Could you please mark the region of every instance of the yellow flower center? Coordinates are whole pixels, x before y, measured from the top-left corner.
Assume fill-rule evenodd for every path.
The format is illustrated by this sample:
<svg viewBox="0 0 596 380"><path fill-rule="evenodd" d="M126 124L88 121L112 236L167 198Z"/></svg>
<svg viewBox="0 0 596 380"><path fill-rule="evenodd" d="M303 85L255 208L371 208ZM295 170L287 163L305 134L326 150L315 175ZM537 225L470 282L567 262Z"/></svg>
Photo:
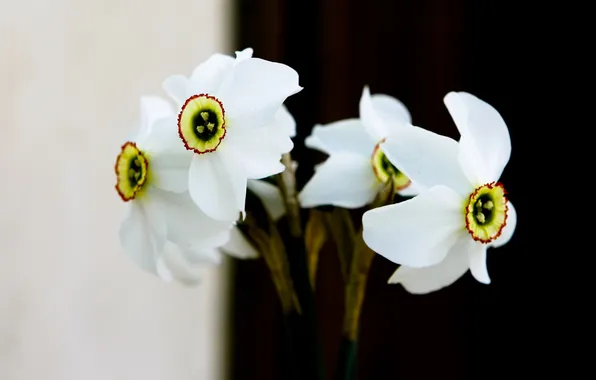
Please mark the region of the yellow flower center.
<svg viewBox="0 0 596 380"><path fill-rule="evenodd" d="M178 116L178 126L179 134L185 145L186 149L191 150L198 154L201 154L215 151L225 136L226 132L225 117L225 112L222 103L215 97L205 94L194 95L186 100Z"/></svg>
<svg viewBox="0 0 596 380"><path fill-rule="evenodd" d="M145 155L139 150L134 142L127 142L122 146L121 151L116 160L115 169L117 180L115 187L123 201L129 201L139 196L147 182L148 176L148 171L149 163Z"/></svg>
<svg viewBox="0 0 596 380"><path fill-rule="evenodd" d="M375 176L381 183L385 183L391 179L394 184L394 191L398 191L408 187L411 183L410 179L403 173L396 168L387 158L380 148L380 143L375 146L372 156L372 165Z"/></svg>
<svg viewBox="0 0 596 380"><path fill-rule="evenodd" d="M471 194L465 209L465 216L466 228L469 232L474 240L484 243L490 243L499 237L507 222L508 210L506 192L502 184L494 182L479 187Z"/></svg>

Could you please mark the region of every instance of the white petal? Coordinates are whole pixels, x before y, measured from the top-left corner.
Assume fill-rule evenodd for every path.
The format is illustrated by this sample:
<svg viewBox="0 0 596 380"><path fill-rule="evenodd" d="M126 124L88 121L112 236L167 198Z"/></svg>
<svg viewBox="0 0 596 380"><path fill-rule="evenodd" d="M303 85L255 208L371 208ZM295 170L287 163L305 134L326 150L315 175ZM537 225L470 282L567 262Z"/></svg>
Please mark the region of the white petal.
<svg viewBox="0 0 596 380"><path fill-rule="evenodd" d="M347 119L328 124L324 126L316 125L312 130L311 134L305 140L305 145L310 148L318 150L331 155L335 153L354 153L370 158L371 157L375 146L378 141L373 141L366 131L362 122L358 119Z"/></svg>
<svg viewBox="0 0 596 380"><path fill-rule="evenodd" d="M282 105L277 112L273 123L275 127L283 130L285 134L291 138L296 137L296 122L294 118L285 105Z"/></svg>
<svg viewBox="0 0 596 380"><path fill-rule="evenodd" d="M178 133L177 118L175 114L171 114L154 120L151 128L144 141L139 143L142 150L147 152L151 155L159 152L168 151L181 153L191 157L191 152L186 149Z"/></svg>
<svg viewBox="0 0 596 380"><path fill-rule="evenodd" d="M149 169L151 173L151 185L167 191L180 192L184 192L188 190L188 172L193 153L185 149L179 136L177 130L174 117L167 117L159 120L155 123L149 135L146 139L141 149L148 153L149 165Z"/></svg>
<svg viewBox="0 0 596 380"><path fill-rule="evenodd" d="M235 226L231 231L230 238L226 244L221 247L222 251L231 256L240 259L250 259L259 257L259 253L246 239L240 230Z"/></svg>
<svg viewBox="0 0 596 380"><path fill-rule="evenodd" d="M221 264L222 260L222 255L219 247L216 248L199 250L193 249L188 250L186 255L189 260L193 263L198 264L207 264L211 265L216 264Z"/></svg>
<svg viewBox="0 0 596 380"><path fill-rule="evenodd" d="M144 196L137 202L142 206L142 210L152 230L158 248L161 249L165 243L167 230L166 221L167 204L162 195L164 193L153 187L146 187Z"/></svg>
<svg viewBox="0 0 596 380"><path fill-rule="evenodd" d="M163 118L174 115L174 110L169 102L162 98L155 96L143 96L140 101L141 107L141 124L150 129L156 121Z"/></svg>
<svg viewBox="0 0 596 380"><path fill-rule="evenodd" d="M185 285L190 286L196 285L199 283L202 276L202 268L191 264L187 261L185 256L180 247L168 241L162 254L157 261L157 274L163 279L168 282L177 281Z"/></svg>
<svg viewBox="0 0 596 380"><path fill-rule="evenodd" d="M250 190L258 196L269 215L275 221L282 217L286 212L284 203L281 192L278 187L271 184L265 181L259 180L249 180L247 184L248 189Z"/></svg>
<svg viewBox="0 0 596 380"><path fill-rule="evenodd" d="M139 145L144 145L145 141L151 133L154 123L160 119L172 115L174 111L169 103L161 98L154 96L143 96L140 100L140 112L141 116L140 127L134 140Z"/></svg>
<svg viewBox="0 0 596 380"><path fill-rule="evenodd" d="M371 97L372 106L374 111L387 130L388 134L398 128L410 126L412 121L410 113L404 104L395 98L384 94L373 94Z"/></svg>
<svg viewBox="0 0 596 380"><path fill-rule="evenodd" d="M458 143L452 139L414 126L394 131L380 147L390 161L413 181L424 188L429 188L436 185L445 185L464 196L468 196L474 188L462 171L458 161Z"/></svg>
<svg viewBox="0 0 596 380"><path fill-rule="evenodd" d="M218 264L220 260L218 250L204 251L192 251L172 243L168 241L162 255L158 260L157 265L158 275L167 281L176 281L187 286L193 286L199 284L204 276L209 265Z"/></svg>
<svg viewBox="0 0 596 380"><path fill-rule="evenodd" d="M152 273L156 273L156 260L162 247L165 243L165 239L156 239L156 235L141 204L133 200L129 207L128 214L121 226L119 233L120 242L125 252L138 266L147 271Z"/></svg>
<svg viewBox="0 0 596 380"><path fill-rule="evenodd" d="M231 155L238 164L243 166L245 174L248 178L255 179L264 178L282 172L285 168L281 161L282 154L290 151L293 147L293 143L289 136L282 130L273 126L269 126L248 130L237 130L227 136L225 142L220 149L224 150Z"/></svg>
<svg viewBox="0 0 596 380"><path fill-rule="evenodd" d="M465 247L469 240L469 236L464 231L460 236L443 261L435 265L422 268L415 268L404 266L399 267L387 282L395 284L400 283L409 293L416 294L425 294L439 290L452 284L466 273L468 269L468 258Z"/></svg>
<svg viewBox="0 0 596 380"><path fill-rule="evenodd" d="M196 155L192 158L189 173L189 192L195 204L204 212L212 218L225 221L234 221L238 219L240 210L237 208L236 199L231 181L225 168L222 164L217 153L206 153L208 154Z"/></svg>
<svg viewBox="0 0 596 380"><path fill-rule="evenodd" d="M274 120L275 115L288 96L295 94L302 89L298 84L298 73L288 66L255 58L251 58L242 61L235 66L232 74L227 77L216 96L222 101L226 114L226 121L230 123L230 128L250 128L263 126Z"/></svg>
<svg viewBox="0 0 596 380"><path fill-rule="evenodd" d="M407 187L398 191L398 192L401 196L408 197L412 197L417 195L421 192L422 188L414 183L415 182L411 182Z"/></svg>
<svg viewBox="0 0 596 380"><path fill-rule="evenodd" d="M174 274L170 271L165 262L164 259L163 255L157 258L156 265L156 272L159 277L168 282L170 282L174 280ZM168 243L166 243L166 247L168 247Z"/></svg>
<svg viewBox="0 0 596 380"><path fill-rule="evenodd" d="M169 77L163 82L162 86L164 90L174 101L180 105L184 104L184 103L188 97L189 81L185 76L176 74Z"/></svg>
<svg viewBox="0 0 596 380"><path fill-rule="evenodd" d="M299 195L301 206L306 208L324 205L332 205L347 208L358 208L370 203L374 198L380 186L374 175L371 165L370 159L354 154L334 154L318 167L313 176L304 187Z"/></svg>
<svg viewBox="0 0 596 380"><path fill-rule="evenodd" d="M150 184L164 190L178 193L187 192L188 188L189 169L192 156L181 155L177 154L162 153L151 157L150 168L152 175Z"/></svg>
<svg viewBox="0 0 596 380"><path fill-rule="evenodd" d="M464 229L463 200L460 196L445 186L436 186L409 200L393 205L377 208L366 212L363 216L363 239L371 249L395 263L412 267L424 267L437 264L443 260L451 247L455 244L460 232Z"/></svg>
<svg viewBox="0 0 596 380"><path fill-rule="evenodd" d="M253 54L253 49L251 48L245 48L244 50L240 51L236 51L236 64L241 62L247 59L252 58Z"/></svg>
<svg viewBox="0 0 596 380"><path fill-rule="evenodd" d="M461 152L459 158L463 169L470 180L478 185L498 180L510 157L511 151L511 145L510 136L506 124L497 110L487 103L468 93L462 92L450 92L444 97L444 102L461 134L460 145Z"/></svg>
<svg viewBox="0 0 596 380"><path fill-rule="evenodd" d="M220 249L221 245L215 247L209 248L205 248L204 245L194 246L190 245L184 246L180 245L179 247L181 252L184 256L186 261L191 265L195 266L200 265L216 265L221 263L222 257Z"/></svg>
<svg viewBox="0 0 596 380"><path fill-rule="evenodd" d="M228 143L228 145L221 147L218 152L218 157L220 160L222 168L224 169L231 184L234 195L235 205L240 212L244 213L245 209L245 205L247 188L247 174L242 159L239 160L233 153Z"/></svg>
<svg viewBox="0 0 596 380"><path fill-rule="evenodd" d="M188 193L179 194L169 193L164 193L163 196L167 201L167 219L168 239L174 243L184 246L191 246L195 249L207 249L220 246L226 242L229 238L230 229L232 228L234 222L216 220L208 216L195 205Z"/></svg>
<svg viewBox="0 0 596 380"><path fill-rule="evenodd" d="M364 86L359 105L360 117L367 131L376 144L384 138L392 131L401 127L408 126L411 122L411 117L409 112L405 106L395 98L382 94L376 94L371 96L368 86Z"/></svg>
<svg viewBox="0 0 596 380"><path fill-rule="evenodd" d="M167 203L163 196L165 193L151 186L145 189L145 195L140 199L135 201L136 204L140 206L139 209L143 217L144 224L146 222L146 227L151 235L151 240L153 243L155 248L154 259L154 265L161 254L167 241Z"/></svg>
<svg viewBox="0 0 596 380"><path fill-rule="evenodd" d="M470 270L472 274L476 279L478 281L484 284L490 284L490 278L488 274L486 263L487 246L468 237L468 243L467 250L469 262Z"/></svg>
<svg viewBox="0 0 596 380"><path fill-rule="evenodd" d="M496 240L489 244L489 246L496 248L500 247L508 243L514 233L516 227L517 221L517 214L515 209L512 203L508 201L508 210L507 223L503 230L501 234Z"/></svg>
<svg viewBox="0 0 596 380"><path fill-rule="evenodd" d="M189 92L188 96L205 93L210 94L216 93L227 75L231 73L235 60L233 57L217 53L212 55L205 61L195 68L190 79Z"/></svg>

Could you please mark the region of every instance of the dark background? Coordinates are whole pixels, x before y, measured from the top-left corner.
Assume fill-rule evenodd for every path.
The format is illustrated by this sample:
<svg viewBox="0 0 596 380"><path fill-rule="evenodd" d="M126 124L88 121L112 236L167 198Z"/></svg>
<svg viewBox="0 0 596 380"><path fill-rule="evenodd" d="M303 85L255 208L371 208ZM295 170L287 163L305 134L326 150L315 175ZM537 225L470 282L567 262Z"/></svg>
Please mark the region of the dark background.
<svg viewBox="0 0 596 380"><path fill-rule="evenodd" d="M543 354L551 332L538 326L547 321L536 312L537 301L548 290L538 287L532 264L541 253L531 245L530 223L532 182L525 172L536 162L527 147L533 144L533 137L524 132L528 93L526 86L531 57L532 23L520 15L519 9L502 2L486 1L445 1L237 0L237 31L236 48L253 47L257 57L282 62L297 70L304 90L286 101L297 122L298 130L293 157L300 162L297 175L300 188L310 178L314 164L324 159L324 155L304 148L303 141L314 125L358 116L358 103L364 85L369 85L372 93L386 93L399 99L410 109L414 124L458 139L457 130L443 104L443 97L450 91L467 91L490 103L500 112L508 125L512 141L512 157L501 179L520 216L514 238L499 250L489 250L488 266L492 284L487 286L476 282L469 273L449 288L424 296L409 295L398 285L388 285L387 280L397 266L378 255L373 262L363 310L358 367L359 379L471 379L532 377L550 369ZM263 261L235 262L232 379L279 379L281 359L281 313L273 286ZM330 375L334 367L340 339L343 310L343 284L334 248L329 244L322 253L316 295L325 360Z"/></svg>

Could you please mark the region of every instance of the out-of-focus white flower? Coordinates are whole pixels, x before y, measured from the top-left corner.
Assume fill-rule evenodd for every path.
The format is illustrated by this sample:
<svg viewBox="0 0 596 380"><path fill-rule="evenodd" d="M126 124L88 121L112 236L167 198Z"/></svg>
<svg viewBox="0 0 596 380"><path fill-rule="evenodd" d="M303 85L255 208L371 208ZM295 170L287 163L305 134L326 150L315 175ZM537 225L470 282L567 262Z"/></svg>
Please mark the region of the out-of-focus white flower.
<svg viewBox="0 0 596 380"><path fill-rule="evenodd" d="M286 98L302 89L298 84L298 74L288 66L252 57L252 48L236 53L236 58L219 54L215 54L196 68L189 79L179 74L169 77L164 83L163 88L179 105L177 124L180 141L189 153L188 187L191 198L201 210L211 217L220 220L236 220L244 210L247 185L247 180L263 178L281 172L284 168L280 162L281 154L289 152L294 146L286 131L274 122L276 115L282 117L278 112Z"/></svg>
<svg viewBox="0 0 596 380"><path fill-rule="evenodd" d="M331 205L347 208L358 208L370 203L387 180L393 179L395 191L404 196L417 195L416 187L405 174L393 165L384 153L381 143L396 131L410 128L411 117L406 107L395 98L382 94L371 95L368 87L364 87L360 102L360 118L343 120L323 126L318 125L314 127L310 136L305 139L305 146L319 150L329 155L327 160L315 168L315 173L299 194L302 207L314 207L322 205Z"/></svg>
<svg viewBox="0 0 596 380"><path fill-rule="evenodd" d="M246 238L237 225L219 221L207 217L196 206L188 194L177 194L167 193L167 224L172 230L178 233L168 237L172 239L185 240L187 244L175 244L168 240L157 260L157 274L166 281L176 281L189 286L199 284L207 271L215 265L220 265L224 254L239 259L254 259L260 257L259 253ZM249 180L248 188L260 198L265 208L273 220L277 220L285 214L285 209L280 191L277 187L262 180ZM204 228L205 219L216 224L212 226L229 227L223 232L208 236L204 233L196 235L202 237L191 241L187 236Z"/></svg>
<svg viewBox="0 0 596 380"><path fill-rule="evenodd" d="M179 142L175 127L171 122L173 111L168 102L156 97L142 97L141 102L141 121L139 131L135 137L123 145L116 161L115 168L117 181L115 187L120 197L128 205L128 214L122 224L119 235L122 246L131 259L143 269L166 278L175 278L176 271L170 269L172 252L178 253L193 262L212 262L216 257L213 252L228 241L232 223L212 219L199 209L180 185L186 183L187 172L175 170L179 156L175 150L184 151ZM176 193L165 191L174 188L180 192Z"/></svg>
<svg viewBox="0 0 596 380"><path fill-rule="evenodd" d="M462 92L451 92L443 99L461 135L459 142L417 127L401 129L382 144L382 149L392 161L402 169L404 173L424 189L419 196L401 203L370 210L363 215L363 236L366 243L371 249L392 261L402 265L390 279L390 283L401 283L408 292L421 294L438 290L451 284L466 273L468 269L479 282L486 284L490 283L486 265L487 247L498 247L507 243L513 234L518 219L513 205L508 201L504 187L498 181L510 157L511 145L508 129L500 114L490 105L470 94Z"/></svg>

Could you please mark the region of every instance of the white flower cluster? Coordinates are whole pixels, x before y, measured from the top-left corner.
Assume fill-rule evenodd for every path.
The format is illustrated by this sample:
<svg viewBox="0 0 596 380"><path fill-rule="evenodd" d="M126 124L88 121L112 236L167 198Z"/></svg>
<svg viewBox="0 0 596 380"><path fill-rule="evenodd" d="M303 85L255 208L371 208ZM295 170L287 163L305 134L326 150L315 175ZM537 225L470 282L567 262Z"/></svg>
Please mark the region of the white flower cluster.
<svg viewBox="0 0 596 380"><path fill-rule="evenodd" d="M280 162L281 155L292 150L296 123L283 105L287 97L300 91L297 73L290 67L252 57L252 49L246 49L233 57L216 54L198 66L189 78L177 74L165 80L163 87L174 102L156 97L142 97L140 127L135 137L124 144L116 160L117 192L129 206L129 212L120 229L121 244L129 256L142 268L167 280L176 280L186 284L199 282L204 263L218 263L222 252L241 258L257 257L257 253L235 226L244 213L247 188L255 192L262 200L272 218L279 218L284 212L281 196L277 188L261 179L283 171L284 167Z"/></svg>
<svg viewBox="0 0 596 380"><path fill-rule="evenodd" d="M363 216L363 239L372 250L392 261L401 265L390 279L389 283L400 283L411 293L422 294L438 290L453 283L470 269L473 276L482 283L490 283L486 265L487 247L498 247L508 242L513 234L517 220L515 209L507 199L504 187L498 181L511 153L511 143L507 127L499 113L490 105L468 93L452 92L445 96L444 101L461 135L459 141L413 126L409 112L401 102L389 96L380 94L371 95L365 87L360 102L360 119L339 121L323 127L317 125L306 141L306 145L329 154L329 158L317 168L313 177L300 193L302 206L310 207L328 204L348 208L357 208L369 204L384 182L393 179L395 191L403 196L417 195L405 201L366 211Z"/></svg>
<svg viewBox="0 0 596 380"><path fill-rule="evenodd" d="M300 91L297 72L285 65L254 58L249 48L233 57L215 54L195 69L190 77L175 74L162 85L173 102L155 97L142 97L140 127L136 137L123 145L115 166L117 181L116 188L121 198L130 205L130 211L121 228L120 237L124 249L139 266L166 279L191 284L198 282L203 264L218 262L222 252L241 258L257 257L258 253L244 238L235 224L244 217L247 188L259 196L273 220L279 218L286 212L279 189L261 179L282 172L281 155L292 151L296 127L294 120L283 104L288 97ZM435 291L451 284L468 271L481 283L490 283L486 267L486 248L501 246L510 240L516 225L516 214L499 179L510 157L511 145L507 127L499 113L487 103L468 93L448 93L444 101L460 133L459 141L413 126L409 111L399 100L384 94L372 94L365 86L359 105L360 117L314 127L304 144L329 155L327 160L315 168L315 173L299 194L300 206L307 208L328 205L345 208L358 208L370 205L384 185L391 182L395 193L409 199L369 210L363 214L363 240L373 251L401 265L389 281L402 284L409 292L421 294Z"/></svg>

